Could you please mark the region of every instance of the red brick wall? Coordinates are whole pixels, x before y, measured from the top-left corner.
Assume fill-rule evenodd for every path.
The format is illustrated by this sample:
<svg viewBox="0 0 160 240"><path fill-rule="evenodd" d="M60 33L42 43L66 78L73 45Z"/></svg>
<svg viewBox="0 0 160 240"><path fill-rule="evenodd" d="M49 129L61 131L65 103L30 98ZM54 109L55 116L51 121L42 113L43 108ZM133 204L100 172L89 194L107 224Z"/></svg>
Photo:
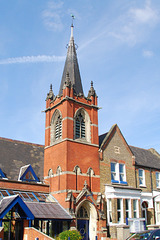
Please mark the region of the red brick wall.
<svg viewBox="0 0 160 240"><path fill-rule="evenodd" d="M74 96L71 90L67 88L63 90L63 97L57 98L51 103L49 98L46 103L46 123L45 140L44 163L44 177L47 177L49 169L52 169L54 177L46 180L50 185L50 192L60 191L64 191L68 189L76 190L75 179L76 175L73 171L76 165L80 167L82 174L78 175L78 190L82 190L84 186L84 181L86 180L89 187L89 177L87 174L87 169L92 168L95 174L91 181L92 183L92 192L100 192L99 164L98 143L98 109L92 106L97 104L97 99L93 97L90 100L85 98L82 96L80 97ZM91 124L90 129L91 138L91 142L83 142L74 141L74 121L73 121L76 111L81 108L84 108L89 115ZM61 112L63 121L62 122L62 141L51 146L50 145L50 130L51 120L54 113L57 109ZM56 171L58 166L60 166L62 170L62 174L60 176L57 176ZM64 202L66 195L62 194L64 199L62 200L58 192L57 200L61 199L60 202ZM71 99L66 99L66 93Z"/></svg>
<svg viewBox="0 0 160 240"><path fill-rule="evenodd" d="M0 179L0 188L7 189L12 189L21 191L25 191L30 190L28 191L43 192L47 192L45 193L49 192L49 186L47 185L41 184L29 183L14 181Z"/></svg>
<svg viewBox="0 0 160 240"><path fill-rule="evenodd" d="M23 240L35 240L37 238L40 240L52 240L54 239L50 237L34 228L24 228L24 231Z"/></svg>
<svg viewBox="0 0 160 240"><path fill-rule="evenodd" d="M4 240L4 228L2 227L0 227L0 238L3 240Z"/></svg>

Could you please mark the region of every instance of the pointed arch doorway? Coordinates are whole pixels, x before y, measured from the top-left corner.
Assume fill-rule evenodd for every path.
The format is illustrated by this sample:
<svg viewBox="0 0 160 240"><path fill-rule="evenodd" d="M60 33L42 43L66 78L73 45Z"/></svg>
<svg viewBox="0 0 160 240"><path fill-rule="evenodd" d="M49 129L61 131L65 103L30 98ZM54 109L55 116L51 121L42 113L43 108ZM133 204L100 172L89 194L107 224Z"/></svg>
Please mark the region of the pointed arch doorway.
<svg viewBox="0 0 160 240"><path fill-rule="evenodd" d="M95 240L95 238L97 234L97 212L94 205L90 202L90 201L86 200L79 204L77 212L77 228L78 230L81 234L83 238L83 240L90 240L94 239Z"/></svg>

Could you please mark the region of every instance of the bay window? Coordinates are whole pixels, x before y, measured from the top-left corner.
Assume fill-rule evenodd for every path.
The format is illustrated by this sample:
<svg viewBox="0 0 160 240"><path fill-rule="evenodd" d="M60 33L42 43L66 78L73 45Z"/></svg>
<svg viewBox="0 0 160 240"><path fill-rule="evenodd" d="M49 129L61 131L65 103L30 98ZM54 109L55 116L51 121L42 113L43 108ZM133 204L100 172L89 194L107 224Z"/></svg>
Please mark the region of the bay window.
<svg viewBox="0 0 160 240"><path fill-rule="evenodd" d="M123 221L123 199L117 199L117 221L118 223L122 223Z"/></svg>
<svg viewBox="0 0 160 240"><path fill-rule="evenodd" d="M139 217L138 206L138 200L137 199L133 199L133 216L134 218L138 218Z"/></svg>

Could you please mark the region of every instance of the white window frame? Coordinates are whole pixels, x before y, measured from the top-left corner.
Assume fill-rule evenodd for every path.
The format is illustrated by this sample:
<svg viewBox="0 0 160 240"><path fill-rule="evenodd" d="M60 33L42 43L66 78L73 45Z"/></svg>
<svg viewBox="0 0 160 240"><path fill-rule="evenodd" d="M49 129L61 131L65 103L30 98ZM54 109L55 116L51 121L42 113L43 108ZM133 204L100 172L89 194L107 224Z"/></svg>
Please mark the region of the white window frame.
<svg viewBox="0 0 160 240"><path fill-rule="evenodd" d="M110 163L111 167L113 163L115 166L115 171L112 171L112 166L111 168L111 182L114 183L118 183L122 184L127 183L126 180L126 171L125 164L121 163L112 162ZM123 165L123 172L124 173L120 172L120 166ZM115 177L115 179L112 179L112 175L116 176ZM122 175L123 175L123 181L120 180Z"/></svg>
<svg viewBox="0 0 160 240"><path fill-rule="evenodd" d="M112 223L112 199L110 198L108 199L107 200L107 215L108 223Z"/></svg>
<svg viewBox="0 0 160 240"><path fill-rule="evenodd" d="M160 172L156 172L156 187L159 188L160 188Z"/></svg>
<svg viewBox="0 0 160 240"><path fill-rule="evenodd" d="M146 186L145 183L145 173L144 169L140 169L138 170L139 178L139 186ZM142 172L142 176L140 176L140 170ZM140 183L141 180L142 183Z"/></svg>
<svg viewBox="0 0 160 240"><path fill-rule="evenodd" d="M125 211L127 216L127 212L128 213L128 217L126 216L126 218L132 218L131 217L131 199L125 199ZM126 201L128 201L128 210L126 207Z"/></svg>
<svg viewBox="0 0 160 240"><path fill-rule="evenodd" d="M160 206L160 202L156 201L158 202L155 202L155 210L156 220L156 224L160 224ZM157 206L158 204L159 206L159 207Z"/></svg>
<svg viewBox="0 0 160 240"><path fill-rule="evenodd" d="M133 199L133 214L133 218L139 218L139 210L138 199ZM136 207L135 209L134 207L134 205ZM135 201L135 205L134 204Z"/></svg>
<svg viewBox="0 0 160 240"><path fill-rule="evenodd" d="M117 198L117 221L119 224L124 223L124 221L123 218L124 220L123 213L123 199L121 198ZM120 207L118 210L118 201L120 201ZM120 220L118 220L118 214L120 214Z"/></svg>

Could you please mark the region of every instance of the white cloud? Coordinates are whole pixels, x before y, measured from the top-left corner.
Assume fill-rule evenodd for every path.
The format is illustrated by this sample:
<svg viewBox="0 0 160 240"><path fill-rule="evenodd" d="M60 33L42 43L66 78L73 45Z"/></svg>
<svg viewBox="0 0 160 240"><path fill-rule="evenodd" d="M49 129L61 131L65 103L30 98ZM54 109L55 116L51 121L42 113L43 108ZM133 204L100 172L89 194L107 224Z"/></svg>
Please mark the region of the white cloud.
<svg viewBox="0 0 160 240"><path fill-rule="evenodd" d="M130 13L132 17L135 21L136 22L138 23L151 24L155 23L158 19L158 14L157 10L151 8L150 3L148 2L146 2L146 6L143 9L137 8L130 9Z"/></svg>
<svg viewBox="0 0 160 240"><path fill-rule="evenodd" d="M65 60L65 56L57 56L51 55L53 56L42 55L38 55L40 56L27 56L12 58L2 59L0 60L0 64L7 64L24 63L30 63L47 62L60 62Z"/></svg>
<svg viewBox="0 0 160 240"><path fill-rule="evenodd" d="M126 13L122 15L118 18L109 34L122 42L124 42L131 46L133 46L138 42L140 42L144 40L146 36L157 23L158 23L159 19L159 14L157 10L152 7L151 6L149 1L146 1L144 7L142 8L130 8Z"/></svg>
<svg viewBox="0 0 160 240"><path fill-rule="evenodd" d="M143 50L143 56L147 58L150 58L155 55L154 54L152 51L148 50Z"/></svg>
<svg viewBox="0 0 160 240"><path fill-rule="evenodd" d="M62 13L63 7L63 2L59 0L57 1L53 1L48 3L48 5L47 9L42 12L42 16L45 26L50 30L57 31L61 31L63 28L62 18L63 12Z"/></svg>

